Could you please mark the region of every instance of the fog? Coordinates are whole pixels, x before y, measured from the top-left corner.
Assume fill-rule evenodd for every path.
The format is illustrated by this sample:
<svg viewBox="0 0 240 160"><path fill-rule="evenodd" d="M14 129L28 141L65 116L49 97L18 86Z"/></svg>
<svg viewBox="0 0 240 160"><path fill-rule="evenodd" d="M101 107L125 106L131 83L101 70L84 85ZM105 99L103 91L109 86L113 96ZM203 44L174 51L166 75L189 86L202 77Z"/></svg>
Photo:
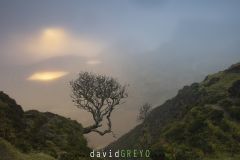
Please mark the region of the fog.
<svg viewBox="0 0 240 160"><path fill-rule="evenodd" d="M53 112L77 120L84 125L92 124L91 118L87 113L77 109L71 101L69 81L77 77L78 72L87 71L108 75L117 78L121 83L129 85L128 89L129 95L125 103L117 108L113 114L113 130L118 138L137 124L136 117L140 105L147 102L157 106L177 94L178 89L186 85L203 80L206 75L222 70L232 64L240 61L239 47L240 33L239 1L175 1L155 0L109 1L105 0L101 1L94 0L90 1L84 0L78 1L56 0L31 1L27 0L23 2L2 0L0 4L0 89L15 99L25 110L34 109ZM90 133L87 137L90 146L100 148L115 140L111 135L101 136ZM67 73L50 81L33 80L29 77L42 72Z"/></svg>

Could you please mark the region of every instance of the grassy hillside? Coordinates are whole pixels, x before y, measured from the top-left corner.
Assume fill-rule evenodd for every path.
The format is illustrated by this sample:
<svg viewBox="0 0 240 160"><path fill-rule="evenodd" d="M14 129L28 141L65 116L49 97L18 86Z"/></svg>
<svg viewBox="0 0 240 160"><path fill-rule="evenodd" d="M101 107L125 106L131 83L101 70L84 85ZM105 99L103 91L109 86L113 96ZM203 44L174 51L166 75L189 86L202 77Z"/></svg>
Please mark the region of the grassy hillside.
<svg viewBox="0 0 240 160"><path fill-rule="evenodd" d="M34 153L24 154L19 151L13 146L8 142L5 140L1 138L0 139L0 160L56 160L52 157L51 157L48 155L40 153Z"/></svg>
<svg viewBox="0 0 240 160"><path fill-rule="evenodd" d="M82 159L89 156L89 152L90 150L87 146L87 142L83 135L82 130L82 126L77 122L67 118L48 112L44 113L33 110L24 112L21 107L14 100L4 93L0 91L0 129L1 147L5 146L6 150L2 150L0 157L3 155L14 156L15 153L30 158L36 156L40 157L46 155L56 158L60 160L69 160ZM40 153L38 154L31 154L33 153ZM6 141L12 144L6 143ZM5 154L4 151L8 151ZM25 153L27 154L20 154Z"/></svg>
<svg viewBox="0 0 240 160"><path fill-rule="evenodd" d="M152 111L144 122L122 137L107 147L115 150L119 148L147 148L152 150L152 158L155 159L177 160L218 159L222 160L229 159L239 159L240 151L240 64L236 64L226 70L206 77L204 81L200 83L195 83L189 86L186 86L181 89L175 97L167 101L162 105L152 110Z"/></svg>

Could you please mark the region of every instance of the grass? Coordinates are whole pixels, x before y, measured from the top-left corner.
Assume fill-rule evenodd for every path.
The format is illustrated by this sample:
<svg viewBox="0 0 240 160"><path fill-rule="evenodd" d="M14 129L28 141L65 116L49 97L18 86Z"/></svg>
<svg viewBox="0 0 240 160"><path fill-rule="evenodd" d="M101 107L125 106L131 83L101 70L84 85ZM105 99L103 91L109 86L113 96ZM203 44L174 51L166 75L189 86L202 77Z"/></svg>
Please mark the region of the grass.
<svg viewBox="0 0 240 160"><path fill-rule="evenodd" d="M0 139L0 160L55 160L55 159L45 154L41 153L34 153L26 154L22 153L16 149L16 148L6 141L1 138Z"/></svg>
<svg viewBox="0 0 240 160"><path fill-rule="evenodd" d="M214 84L210 86L206 87L207 91L212 92L216 91L219 92L226 92L228 88L230 88L233 82L237 81L235 80L240 80L240 76L239 73L228 73L221 72L208 76L208 78L209 80L213 78L219 78L220 80ZM205 84L209 81L205 81L207 82L203 82L203 84ZM227 76L225 75L226 73L227 75Z"/></svg>
<svg viewBox="0 0 240 160"><path fill-rule="evenodd" d="M240 155L235 155L233 156L224 154L220 154L220 155L213 157L204 158L203 160L240 160Z"/></svg>

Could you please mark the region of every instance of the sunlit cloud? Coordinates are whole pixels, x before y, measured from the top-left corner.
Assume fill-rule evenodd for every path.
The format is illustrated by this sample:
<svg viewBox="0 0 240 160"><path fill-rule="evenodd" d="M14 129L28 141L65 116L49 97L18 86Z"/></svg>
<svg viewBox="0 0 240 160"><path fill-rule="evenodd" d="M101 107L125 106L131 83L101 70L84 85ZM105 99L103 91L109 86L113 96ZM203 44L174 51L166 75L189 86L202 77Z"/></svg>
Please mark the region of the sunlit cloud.
<svg viewBox="0 0 240 160"><path fill-rule="evenodd" d="M20 45L19 47L23 54L29 58L31 58L34 60L38 60L47 59L53 57L68 55L76 55L81 56L87 58L97 57L102 51L104 47L103 43L96 40L90 39L86 37L82 36L78 34L73 34L62 28L45 28L38 33L36 34L31 33L23 38L17 38L18 40L21 39Z"/></svg>
<svg viewBox="0 0 240 160"><path fill-rule="evenodd" d="M99 60L90 60L85 63L89 65L95 65L103 63Z"/></svg>
<svg viewBox="0 0 240 160"><path fill-rule="evenodd" d="M39 72L32 74L29 78L28 76L28 80L37 81L50 81L58 79L68 74L67 72L57 71L59 72Z"/></svg>

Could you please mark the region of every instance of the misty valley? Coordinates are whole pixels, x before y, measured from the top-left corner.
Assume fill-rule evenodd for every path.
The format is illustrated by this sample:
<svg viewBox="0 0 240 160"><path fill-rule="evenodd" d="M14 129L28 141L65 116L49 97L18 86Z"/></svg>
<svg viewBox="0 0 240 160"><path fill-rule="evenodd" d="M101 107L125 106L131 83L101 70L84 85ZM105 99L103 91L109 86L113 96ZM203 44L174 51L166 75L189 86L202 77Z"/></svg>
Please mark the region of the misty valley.
<svg viewBox="0 0 240 160"><path fill-rule="evenodd" d="M0 0L0 160L240 160L240 8L240 0L97 0Z"/></svg>
<svg viewBox="0 0 240 160"><path fill-rule="evenodd" d="M6 160L34 159L51 160L57 159L62 160L70 160L100 158L125 158L129 159L133 158L163 159L169 160L180 159L184 160L201 159L212 160L229 157L234 160L239 158L240 152L239 138L240 134L240 64L237 63L225 70L214 74L208 75L201 83L194 83L179 90L176 96L157 107L151 108L151 104L145 104L140 108L139 117L141 123L120 138L100 150L94 150L87 146L87 139L82 135L92 132L96 132L101 136L105 133L112 133L111 127L110 112L118 104L117 97L123 98L126 91L118 82L111 78L90 73L82 73L76 81L72 81L73 91L76 94L74 98L77 104L90 110L96 109L93 113L102 113L93 118L97 119L93 125L85 128L78 122L50 112L40 112L36 110L32 110L24 111L21 106L16 103L16 101L3 92L0 92L0 149L1 159ZM106 104L106 108L102 107L95 108L94 103L92 107L84 100L84 96L89 99L93 96L95 101L102 93L109 98ZM102 125L101 116L107 115L109 128L104 131L95 130ZM103 91L96 86L106 86L110 84L111 88ZM94 88L91 93L85 94L90 90L80 87L82 83L89 88ZM84 93L85 95L79 97L79 93ZM103 106L104 101L100 101ZM96 110L102 108L104 110Z"/></svg>

